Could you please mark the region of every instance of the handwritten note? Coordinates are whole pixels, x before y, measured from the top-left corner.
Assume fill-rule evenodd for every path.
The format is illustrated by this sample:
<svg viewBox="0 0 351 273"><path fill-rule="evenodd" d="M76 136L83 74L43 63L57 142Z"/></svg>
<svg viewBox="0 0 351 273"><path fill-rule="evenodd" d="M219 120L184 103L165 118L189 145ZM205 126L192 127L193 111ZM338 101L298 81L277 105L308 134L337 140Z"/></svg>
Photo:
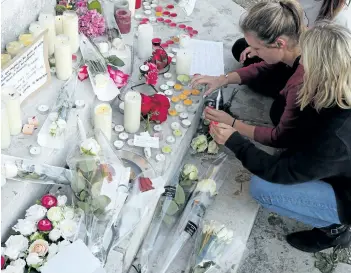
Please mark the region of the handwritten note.
<svg viewBox="0 0 351 273"><path fill-rule="evenodd" d="M45 38L44 33L29 47L22 53L12 60L12 62L1 71L1 86L14 86L20 94L22 103L27 97L40 88L50 79L50 71L47 58Z"/></svg>
<svg viewBox="0 0 351 273"><path fill-rule="evenodd" d="M193 39L191 43L192 57L192 64L190 73L191 75L198 74L213 76L218 76L224 74L224 68L223 47L223 43L219 42L200 40Z"/></svg>

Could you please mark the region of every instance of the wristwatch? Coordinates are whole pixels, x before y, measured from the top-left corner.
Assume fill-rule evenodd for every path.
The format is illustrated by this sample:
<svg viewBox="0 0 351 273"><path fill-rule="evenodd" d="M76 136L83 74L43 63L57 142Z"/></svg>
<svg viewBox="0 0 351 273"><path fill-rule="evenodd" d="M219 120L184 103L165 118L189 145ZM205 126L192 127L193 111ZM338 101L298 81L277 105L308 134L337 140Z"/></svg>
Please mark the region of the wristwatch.
<svg viewBox="0 0 351 273"><path fill-rule="evenodd" d="M226 75L223 75L226 79L228 82L227 84L222 87L226 88L227 88L227 87L229 83L229 78L228 80L229 74L224 74Z"/></svg>

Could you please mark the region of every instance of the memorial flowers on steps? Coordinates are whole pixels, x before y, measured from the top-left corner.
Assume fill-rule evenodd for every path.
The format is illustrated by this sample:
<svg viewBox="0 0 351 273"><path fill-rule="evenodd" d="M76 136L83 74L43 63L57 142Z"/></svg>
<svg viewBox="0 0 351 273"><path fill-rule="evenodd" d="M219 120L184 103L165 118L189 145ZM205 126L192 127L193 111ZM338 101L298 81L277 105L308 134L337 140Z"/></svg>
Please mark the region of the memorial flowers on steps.
<svg viewBox="0 0 351 273"><path fill-rule="evenodd" d="M67 205L67 196L63 195L56 196L49 194L45 194L38 203L26 209L25 219L19 219L12 229L17 233L15 235L11 235L2 247L1 256L2 261L1 265L3 273L22 273L26 269L39 271L42 266L66 246L70 244L75 238L77 234L81 215L80 211L75 210L72 206Z"/></svg>

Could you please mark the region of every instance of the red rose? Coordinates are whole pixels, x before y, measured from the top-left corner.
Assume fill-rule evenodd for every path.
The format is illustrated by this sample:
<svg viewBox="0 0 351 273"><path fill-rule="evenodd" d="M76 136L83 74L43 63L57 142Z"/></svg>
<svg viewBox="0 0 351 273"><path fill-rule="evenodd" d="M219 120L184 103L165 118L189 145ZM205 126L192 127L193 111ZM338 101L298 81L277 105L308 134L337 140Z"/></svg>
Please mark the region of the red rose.
<svg viewBox="0 0 351 273"><path fill-rule="evenodd" d="M57 200L55 196L49 194L42 196L41 202L42 206L43 206L48 209L52 207L57 206Z"/></svg>
<svg viewBox="0 0 351 273"><path fill-rule="evenodd" d="M152 110L152 114L150 118L150 120L159 122L161 123L167 120L167 118L168 108L162 107L161 107L154 105L151 110Z"/></svg>
<svg viewBox="0 0 351 273"><path fill-rule="evenodd" d="M141 94L142 100L141 108L141 112L143 116L147 115L151 110L152 104L153 106L153 102L151 98L152 97L146 96L148 95Z"/></svg>
<svg viewBox="0 0 351 273"><path fill-rule="evenodd" d="M39 221L37 225L38 229L38 230L43 231L48 231L52 230L52 224L50 220L46 219L43 219Z"/></svg>
<svg viewBox="0 0 351 273"><path fill-rule="evenodd" d="M156 85L157 83L158 77L158 73L157 69L155 70L151 70L145 75L146 79L146 84L151 85Z"/></svg>
<svg viewBox="0 0 351 273"><path fill-rule="evenodd" d="M170 104L169 99L164 95L160 94L156 94L154 95L153 95L152 99L154 104L158 106L161 106L167 108L167 111L170 107Z"/></svg>

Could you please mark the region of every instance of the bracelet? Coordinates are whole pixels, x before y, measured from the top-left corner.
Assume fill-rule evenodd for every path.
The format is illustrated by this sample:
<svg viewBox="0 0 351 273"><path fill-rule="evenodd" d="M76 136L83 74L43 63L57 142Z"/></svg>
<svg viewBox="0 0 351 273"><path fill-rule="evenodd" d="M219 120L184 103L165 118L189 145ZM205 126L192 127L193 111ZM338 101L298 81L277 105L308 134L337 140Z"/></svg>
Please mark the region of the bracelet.
<svg viewBox="0 0 351 273"><path fill-rule="evenodd" d="M235 117L232 124L232 126L233 128L237 119Z"/></svg>

